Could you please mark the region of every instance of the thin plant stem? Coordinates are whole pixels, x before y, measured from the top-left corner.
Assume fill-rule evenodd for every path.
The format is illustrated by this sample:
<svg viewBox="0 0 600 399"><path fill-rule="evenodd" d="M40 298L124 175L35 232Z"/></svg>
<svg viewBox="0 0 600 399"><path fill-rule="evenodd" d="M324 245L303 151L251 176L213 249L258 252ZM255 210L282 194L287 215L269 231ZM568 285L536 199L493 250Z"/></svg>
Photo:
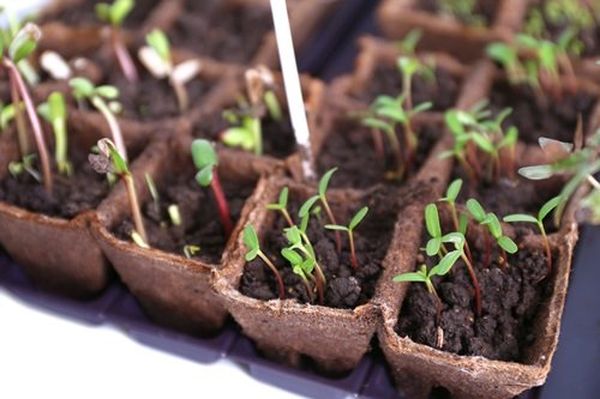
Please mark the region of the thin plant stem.
<svg viewBox="0 0 600 399"><path fill-rule="evenodd" d="M53 129L55 133L55 156L58 166L59 172L64 173L68 173L68 161L67 157L68 151L68 144L66 134L66 126L65 121L62 117L57 119L53 120Z"/></svg>
<svg viewBox="0 0 600 399"><path fill-rule="evenodd" d="M547 262L548 276L550 275L552 268L552 253L549 241L542 221L538 224L544 241L544 245L546 253Z"/></svg>
<svg viewBox="0 0 600 399"><path fill-rule="evenodd" d="M482 306L481 301L481 291L479 283L476 276L472 262L468 259L464 253L461 256L464 261L467 267L468 272L474 288L474 293L475 309L477 316L481 315Z"/></svg>
<svg viewBox="0 0 600 399"><path fill-rule="evenodd" d="M326 198L320 197L321 202L331 223L334 225L338 224L335 218ZM337 253L340 254L341 252L341 236L338 230L333 233L335 234Z"/></svg>
<svg viewBox="0 0 600 399"><path fill-rule="evenodd" d="M20 95L23 99L30 123L33 130L41 165L45 190L48 194L52 194L53 188L53 179L50 166L50 162L43 132L40 121L38 117L36 109L30 96L27 88L15 64L10 59L5 58L4 63L8 70L11 78L18 89Z"/></svg>
<svg viewBox="0 0 600 399"><path fill-rule="evenodd" d="M375 129L371 129L371 133L375 152L378 158L383 159L385 159L385 153L381 130Z"/></svg>
<svg viewBox="0 0 600 399"><path fill-rule="evenodd" d="M13 79L10 80L11 96L15 112L15 121L17 130L17 134L19 146L21 157L25 157L25 156L30 154L31 151L26 123L21 106L21 98L19 93L19 89Z"/></svg>
<svg viewBox="0 0 600 399"><path fill-rule="evenodd" d="M124 45L121 39L121 33L119 29L113 27L111 31L111 39L114 52L121 69L123 73L127 80L131 83L136 83L139 79L137 69L127 49Z"/></svg>
<svg viewBox="0 0 600 399"><path fill-rule="evenodd" d="M213 177L211 183L211 188L215 197L217 204L220 219L224 229L227 237L231 237L230 236L233 230L233 225L229 209L225 195L221 185L219 177L215 169L213 172Z"/></svg>
<svg viewBox="0 0 600 399"><path fill-rule="evenodd" d="M267 265L271 270L275 276L277 282L279 295L279 299L283 300L284 298L285 300L285 288L283 280L278 270L268 257L261 251L260 252L259 250L258 255Z"/></svg>
<svg viewBox="0 0 600 399"><path fill-rule="evenodd" d="M134 222L135 228L137 232L141 236L145 243L148 243L148 239L144 225L141 213L134 180L131 174L128 173L123 176L123 180L125 184L129 198L132 215Z"/></svg>
<svg viewBox="0 0 600 399"><path fill-rule="evenodd" d="M292 227L295 225L287 209L282 209L280 210L283 216L290 227Z"/></svg>
<svg viewBox="0 0 600 399"><path fill-rule="evenodd" d="M102 114L106 121L109 127L114 142L117 149L126 162L128 159L127 152L124 141L121 129L117 120L113 113L111 112L106 103L103 99L98 96L94 96L91 98L91 102L98 111Z"/></svg>
<svg viewBox="0 0 600 399"><path fill-rule="evenodd" d="M408 110L412 110L413 106L412 97L412 76L405 74L403 74L403 89L407 107Z"/></svg>
<svg viewBox="0 0 600 399"><path fill-rule="evenodd" d="M189 99L187 91L184 85L172 79L169 79L171 85L176 95L177 100L179 109L182 114L188 109L189 105Z"/></svg>
<svg viewBox="0 0 600 399"><path fill-rule="evenodd" d="M350 247L351 253L351 262L352 266L356 271L359 267L358 260L356 255L354 239L353 234L351 230L348 230L348 234Z"/></svg>
<svg viewBox="0 0 600 399"><path fill-rule="evenodd" d="M439 325L439 322L441 318L441 313L443 309L443 303L437 292L433 283L429 278L425 282L427 289L429 292L434 298L436 302L436 325Z"/></svg>
<svg viewBox="0 0 600 399"><path fill-rule="evenodd" d="M404 168L402 162L403 157L401 148L400 143L394 129L385 130L386 135L387 135L389 140L392 147L392 151L393 151L396 163L396 170L394 173L396 178L402 178L404 172Z"/></svg>

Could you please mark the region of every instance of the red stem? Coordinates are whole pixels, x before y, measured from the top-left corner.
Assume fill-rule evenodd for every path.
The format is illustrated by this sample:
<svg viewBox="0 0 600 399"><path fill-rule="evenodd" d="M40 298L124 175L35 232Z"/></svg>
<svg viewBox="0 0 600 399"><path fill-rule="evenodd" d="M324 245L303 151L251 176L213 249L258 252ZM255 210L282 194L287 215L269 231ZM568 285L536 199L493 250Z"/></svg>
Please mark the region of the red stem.
<svg viewBox="0 0 600 399"><path fill-rule="evenodd" d="M486 268L490 266L491 260L492 244L490 235L487 231L485 234L485 251L483 264Z"/></svg>
<svg viewBox="0 0 600 399"><path fill-rule="evenodd" d="M268 257L261 252L258 253L259 256L267 265L272 271L275 276L277 282L279 295L279 299L283 300L284 298L285 300L285 288L283 280L278 270L273 264Z"/></svg>
<svg viewBox="0 0 600 399"><path fill-rule="evenodd" d="M473 266L469 259L463 254L463 260L464 260L474 288L474 296L476 316L480 316L481 314L482 307L481 300L481 289L474 271Z"/></svg>
<svg viewBox="0 0 600 399"><path fill-rule="evenodd" d="M111 31L111 40L115 55L123 73L128 81L131 83L135 83L139 80L138 75L137 69L127 49L124 45L120 37L120 31L116 28L113 27Z"/></svg>
<svg viewBox="0 0 600 399"><path fill-rule="evenodd" d="M375 152L378 158L383 159L385 159L385 153L382 135L381 131L377 129L371 129L371 133Z"/></svg>
<svg viewBox="0 0 600 399"><path fill-rule="evenodd" d="M219 177L215 169L213 172L213 178L211 182L211 188L215 197L217 204L220 220L225 232L228 239L233 231L233 226L227 201L222 188Z"/></svg>
<svg viewBox="0 0 600 399"><path fill-rule="evenodd" d="M37 114L37 111L30 96L27 88L15 64L10 59L6 58L4 60L4 64L8 69L10 77L18 88L21 96L25 104L25 106L35 138L43 175L44 185L46 192L51 195L53 190L53 183L49 157L41 124Z"/></svg>

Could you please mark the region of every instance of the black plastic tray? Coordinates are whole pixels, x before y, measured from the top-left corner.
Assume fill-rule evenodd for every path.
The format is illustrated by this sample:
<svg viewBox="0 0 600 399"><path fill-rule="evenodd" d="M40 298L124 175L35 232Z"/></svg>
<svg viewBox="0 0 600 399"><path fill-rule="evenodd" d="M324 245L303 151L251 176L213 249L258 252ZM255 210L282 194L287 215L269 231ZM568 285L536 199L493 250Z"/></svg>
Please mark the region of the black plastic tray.
<svg viewBox="0 0 600 399"><path fill-rule="evenodd" d="M382 355L377 349L366 356L352 373L343 378L335 379L324 377L310 370L299 370L286 367L265 359L259 355L251 341L240 333L239 328L231 321L220 334L210 339L197 338L156 325L145 316L136 300L120 283L116 282L99 298L85 302L71 300L40 291L33 286L18 266L0 254L0 284L16 297L34 306L68 318L92 325L109 324L121 329L133 339L145 345L203 363L212 363L225 356L245 366L249 373L256 379L307 397L332 399L353 397L367 399L398 398ZM600 380L597 376L600 364L600 291L597 287L600 276L600 269L595 260L600 259L600 237L600 228L585 228L577 251L561 333L559 348L553 363L553 369L545 386L527 393L520 397L548 399L571 397L578 398L594 398L600 391ZM343 6L324 25L323 31L312 40L312 45L300 54L301 69L327 80L352 70L356 53L355 38L364 33L377 33L372 14L378 1L366 0L343 0ZM435 397L444 397L443 393L437 392Z"/></svg>

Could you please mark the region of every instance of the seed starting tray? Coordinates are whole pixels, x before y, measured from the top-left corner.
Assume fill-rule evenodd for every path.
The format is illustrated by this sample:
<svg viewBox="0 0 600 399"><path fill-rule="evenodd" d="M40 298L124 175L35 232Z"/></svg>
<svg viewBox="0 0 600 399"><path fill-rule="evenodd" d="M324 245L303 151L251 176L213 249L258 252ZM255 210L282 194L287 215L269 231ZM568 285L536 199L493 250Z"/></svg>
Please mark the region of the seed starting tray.
<svg viewBox="0 0 600 399"><path fill-rule="evenodd" d="M118 282L114 282L99 298L83 302L61 297L36 289L18 266L0 252L0 283L11 295L33 306L70 319L91 325L111 325L123 330L129 337L144 345L198 362L209 364L226 357L243 365L255 379L307 397L335 399L339 398L384 399L398 397L384 360L374 341L372 350L351 373L341 378L327 378L310 369L298 370L262 358L252 343L231 320L215 338L201 338L190 336L155 324L144 314L136 299ZM600 392L600 380L596 377L600 364L600 293L595 282L600 281L600 269L596 266L600 255L600 247L593 244L600 242L600 228L584 227L574 260L569 292L562 321L560 341L554 358L552 370L544 386L525 393L520 398L558 399L567 397L592 398ZM351 70L356 52L355 39L365 33L377 34L373 13L378 1L346 0L320 33L312 39L310 47L300 54L300 67L304 71L328 80L337 75ZM441 388L431 395L435 398L448 397Z"/></svg>

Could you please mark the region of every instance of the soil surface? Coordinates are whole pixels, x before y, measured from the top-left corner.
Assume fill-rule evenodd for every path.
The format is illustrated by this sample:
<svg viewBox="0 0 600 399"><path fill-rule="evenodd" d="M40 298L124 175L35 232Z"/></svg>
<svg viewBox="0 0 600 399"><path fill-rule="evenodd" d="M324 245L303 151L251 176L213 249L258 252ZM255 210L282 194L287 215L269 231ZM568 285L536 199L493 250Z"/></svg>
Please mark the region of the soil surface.
<svg viewBox="0 0 600 399"><path fill-rule="evenodd" d="M438 346L438 325L443 330L443 341L442 350L466 356L483 356L489 359L507 361L523 361L524 351L534 340L536 335L533 329L533 321L540 308L552 294L552 285L548 279L544 279L547 273L546 261L542 252L521 249L518 253L509 257L509 266L505 268L499 266L496 253L492 264L486 268L480 259L475 259L475 271L482 290L482 313L478 318L475 314L472 284L465 265L462 261L458 262L449 274L442 278L434 278L434 284L443 304L438 324L437 317L437 302L422 284L411 283L402 307L396 330L399 335L410 337L413 341L433 347ZM424 255L419 255L419 262L425 262Z"/></svg>
<svg viewBox="0 0 600 399"><path fill-rule="evenodd" d="M296 149L296 142L291 122L287 113L284 113L284 119L278 122L268 117L262 118L263 153L280 159L284 159L294 153ZM197 137L204 137L221 142L221 136L230 126L227 121L223 118L221 113L213 113L200 121L194 128L194 135Z"/></svg>
<svg viewBox="0 0 600 399"><path fill-rule="evenodd" d="M511 107L513 112L504 123L505 128L514 124L519 130L519 139L527 143L537 144L538 138L542 136L568 142L572 142L577 123L578 115L582 115L585 127L588 123L591 112L595 104L594 97L584 92L578 92L574 94L566 94L560 99L556 99L547 97L543 99L536 95L530 86L510 86L505 83L497 83L493 88L490 99L492 110L494 114L507 107Z"/></svg>
<svg viewBox="0 0 600 399"><path fill-rule="evenodd" d="M486 26L491 24L494 20L498 6L499 1L495 0L477 0L476 3L473 14L481 17ZM453 1L445 0L421 0L419 6L422 10L437 14L443 13L442 3L448 3L452 5ZM468 23L469 21L459 18L462 23Z"/></svg>
<svg viewBox="0 0 600 399"><path fill-rule="evenodd" d="M66 7L58 13L54 15L50 15L46 18L42 19L41 23L45 23L53 21L57 21L69 26L81 26L91 24L96 24L100 23L95 11L95 8L98 3L112 3L112 1L106 0L81 0L79 5L75 7ZM125 20L123 25L127 28L136 28L142 25L150 14L153 8L160 3L160 0L136 0L136 4L134 8Z"/></svg>
<svg viewBox="0 0 600 399"><path fill-rule="evenodd" d="M324 302L327 307L351 309L367 302L373 296L376 282L380 275L382 267L382 262L387 252L392 235L397 213L401 204L393 189L385 189L377 192L364 204L356 204L356 208L366 205L370 207L369 213L354 233L359 267L356 271L351 266L347 235L342 234L342 254L337 254L334 233L324 229L322 224L328 224L323 212L321 221L313 215L307 231L327 280ZM274 223L261 238L261 247L277 267L284 281L286 292L286 299L295 299L302 303L309 303L309 298L301 279L294 273L289 265L280 255L281 248L289 246L282 232L288 226L281 215L277 214ZM278 292L274 276L270 269L258 259L246 264L241 281L240 291L245 295L262 300L278 299ZM352 215L341 214L332 203L338 223L345 223ZM291 215L295 217L300 204L293 201L288 208Z"/></svg>
<svg viewBox="0 0 600 399"><path fill-rule="evenodd" d="M175 46L189 49L199 54L212 57L219 60L244 64L250 62L259 49L267 32L272 31L272 18L268 7L250 6L227 7L223 5L224 1L214 0L205 1L187 0L184 13L179 17L175 24L167 33Z"/></svg>
<svg viewBox="0 0 600 399"><path fill-rule="evenodd" d="M340 167L336 173L336 178L332 180L331 187L338 188L342 187L360 189L367 188L383 182L401 184L402 180L386 180L386 172L395 168L395 159L385 136L383 136L385 157L381 158L375 149L373 136L370 129L363 127L355 120L345 117L337 120L333 128L334 130L325 141L321 150L316 159L319 175L334 167ZM415 163L411 175L416 173L426 160L441 134L440 129L434 125L423 125L418 134L420 139ZM401 144L403 139L399 134Z"/></svg>
<svg viewBox="0 0 600 399"><path fill-rule="evenodd" d="M49 196L44 189L43 185L36 180L28 173L24 173L15 178L10 175L0 182L0 200L30 211L44 214L48 216L69 219L89 210L95 209L108 194L109 187L106 177L95 172L87 160L87 153L75 152L69 155L73 164L74 174L70 177L59 176L54 170L54 188L53 195ZM40 169L36 165L36 170Z"/></svg>
<svg viewBox="0 0 600 399"><path fill-rule="evenodd" d="M219 263L227 241L223 228L218 217L218 209L211 189L200 187L195 180L193 173L180 173L165 186L158 187L160 200L158 208L152 200L143 205L143 216L150 246L171 253L183 256L183 250L185 245L194 245L199 246L200 250L193 258L212 264ZM246 200L252 193L255 186L254 182L246 182L242 183L222 180L223 187L230 209L232 219L235 224L239 218ZM130 241L133 228L132 221L128 219L117 225L113 232L116 236L125 241ZM168 207L173 204L178 205L182 221L181 226L176 226L171 223L168 212Z"/></svg>
<svg viewBox="0 0 600 399"><path fill-rule="evenodd" d="M413 104L416 105L426 102L432 102L434 111L444 111L454 106L456 102L460 88L461 79L453 75L443 68L435 68L435 81L425 79L419 75L413 79L412 90ZM402 93L403 87L402 77L398 69L387 66L379 65L374 72L372 81L365 92L360 99L366 102L371 103L377 96L382 95L398 96Z"/></svg>

